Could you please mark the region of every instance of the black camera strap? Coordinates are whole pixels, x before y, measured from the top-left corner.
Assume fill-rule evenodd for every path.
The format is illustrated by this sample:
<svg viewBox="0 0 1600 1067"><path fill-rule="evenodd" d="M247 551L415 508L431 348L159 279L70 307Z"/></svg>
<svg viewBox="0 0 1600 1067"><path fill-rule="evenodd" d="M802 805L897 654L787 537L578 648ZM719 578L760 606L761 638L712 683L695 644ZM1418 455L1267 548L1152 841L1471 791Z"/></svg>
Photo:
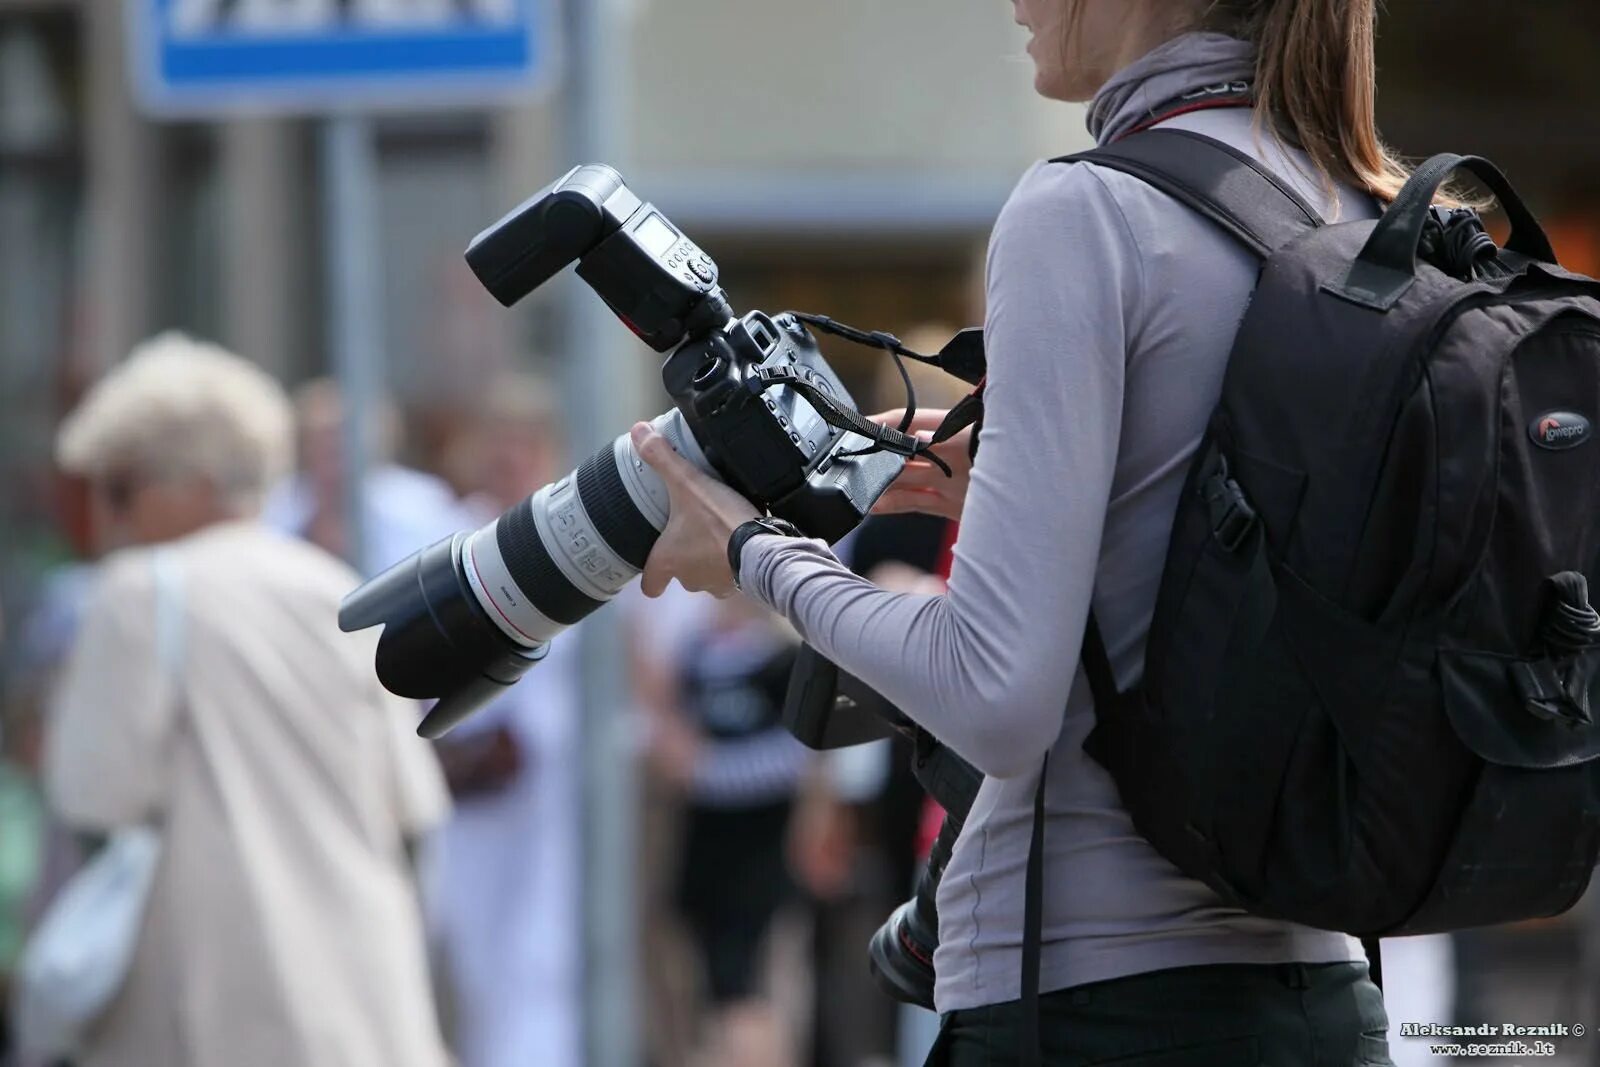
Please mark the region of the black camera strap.
<svg viewBox="0 0 1600 1067"><path fill-rule="evenodd" d="M853 432L874 442L870 448L841 454L848 456L858 455L877 450L887 451L910 458L923 458L939 467L948 476L953 476L953 471L944 460L929 451L933 442L924 442L900 429L874 422L839 402L833 395L807 380L790 367L768 367L755 370L750 378L756 391L763 392L780 385L790 388L801 394L827 423L838 428ZM908 407L908 422L915 409Z"/></svg>
<svg viewBox="0 0 1600 1067"><path fill-rule="evenodd" d="M1043 1062L1041 1037L1039 995L1042 943L1044 801L1048 766L1048 752L1042 763L1033 803L1033 820L1029 851L1026 863L1022 958L1021 995L1019 1029L1019 1067L1041 1067Z"/></svg>
<svg viewBox="0 0 1600 1067"><path fill-rule="evenodd" d="M949 477L954 475L947 462L930 451L932 446L943 443L970 426L981 427L986 366L981 328L962 330L935 356L914 352L892 333L858 329L823 315L792 311L786 313L816 330L865 347L887 351L894 360L907 394L905 409L899 428L891 428L869 421L786 368L765 368L756 373L761 392L777 384L789 386L807 398L829 424L855 432L875 442L871 448L846 455L859 455L869 451L884 450L933 463ZM904 363L906 359L938 368L977 387L951 410L927 443L907 433L916 413L916 391ZM975 455L978 435L975 429L969 448L969 458Z"/></svg>
<svg viewBox="0 0 1600 1067"><path fill-rule="evenodd" d="M864 331L822 315L790 311L791 316L819 331L867 347L882 349L896 356L936 367L970 384L979 385L986 372L982 327L963 329L934 356L918 353L904 345L895 335L882 331Z"/></svg>
<svg viewBox="0 0 1600 1067"><path fill-rule="evenodd" d="M984 411L983 389L984 383L980 381L976 390L964 398L950 411L935 433L931 443L937 444L954 436L969 426L974 427L968 446L968 461L975 459L982 427Z"/></svg>

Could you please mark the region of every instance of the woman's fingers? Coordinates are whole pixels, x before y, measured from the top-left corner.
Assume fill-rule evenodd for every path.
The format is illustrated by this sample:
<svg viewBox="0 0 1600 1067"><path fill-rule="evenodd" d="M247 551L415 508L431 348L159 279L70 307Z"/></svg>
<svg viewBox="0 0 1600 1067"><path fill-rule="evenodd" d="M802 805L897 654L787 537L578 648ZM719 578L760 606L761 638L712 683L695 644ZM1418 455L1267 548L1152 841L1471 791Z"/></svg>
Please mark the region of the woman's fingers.
<svg viewBox="0 0 1600 1067"><path fill-rule="evenodd" d="M720 597L731 594L732 584L726 553L729 537L741 523L760 514L759 510L732 488L703 473L672 449L670 442L646 423L634 425L630 438L641 458L661 477L670 497L670 518L647 559L640 590L651 598L660 596L674 578L689 592L706 591Z"/></svg>
<svg viewBox="0 0 1600 1067"><path fill-rule="evenodd" d="M661 596L670 583L672 574L670 561L664 559L661 553L652 552L641 576L641 590L646 597L653 599Z"/></svg>
<svg viewBox="0 0 1600 1067"><path fill-rule="evenodd" d="M871 515L888 515L914 513L919 513L923 512L923 507L918 506L918 502L911 500L907 494L896 494L891 492L885 494L875 502L870 510Z"/></svg>
<svg viewBox="0 0 1600 1067"><path fill-rule="evenodd" d="M944 471L930 463L919 462L914 464L907 464L892 484L892 488L899 489L913 488L930 489L952 486L956 483L956 479L946 475Z"/></svg>
<svg viewBox="0 0 1600 1067"><path fill-rule="evenodd" d="M931 441L934 434L942 425L949 411L940 409L918 409L907 432L919 437L924 441ZM942 455L958 453L965 457L971 427L966 427L944 442L934 446L934 451ZM904 408L880 413L869 417L872 421L898 428L904 413Z"/></svg>
<svg viewBox="0 0 1600 1067"><path fill-rule="evenodd" d="M910 459L891 486L875 504L872 511L876 514L919 513L955 518L959 516L967 485L970 466L966 443L966 430L951 440L932 447L931 453L946 461L953 472L949 474L926 458ZM932 434L924 430L919 434L926 442Z"/></svg>
<svg viewBox="0 0 1600 1067"><path fill-rule="evenodd" d="M923 409L919 408L914 416L908 431L914 433L918 431L935 431L943 422L948 413L947 409ZM871 421L898 428L905 414L904 407L869 416Z"/></svg>
<svg viewBox="0 0 1600 1067"><path fill-rule="evenodd" d="M897 502L902 501L914 501L943 498L947 495L936 487L930 486L902 486L896 485L885 492L879 499L883 501Z"/></svg>
<svg viewBox="0 0 1600 1067"><path fill-rule="evenodd" d="M878 515L911 513L935 515L948 518L954 517L956 506L948 496L932 490L913 490L891 489L877 500L870 511Z"/></svg>
<svg viewBox="0 0 1600 1067"><path fill-rule="evenodd" d="M631 439L638 454L662 479L668 491L671 517L648 558L640 579L642 594L651 599L660 597L670 584L677 568L673 549L679 533L677 527L689 506L689 476L698 472L672 448L670 442L647 423L640 422L631 429Z"/></svg>
<svg viewBox="0 0 1600 1067"><path fill-rule="evenodd" d="M637 452L668 484L670 490L674 482L682 483L688 475L698 473L694 467L674 450L669 441L648 423L640 422L631 429L631 439Z"/></svg>

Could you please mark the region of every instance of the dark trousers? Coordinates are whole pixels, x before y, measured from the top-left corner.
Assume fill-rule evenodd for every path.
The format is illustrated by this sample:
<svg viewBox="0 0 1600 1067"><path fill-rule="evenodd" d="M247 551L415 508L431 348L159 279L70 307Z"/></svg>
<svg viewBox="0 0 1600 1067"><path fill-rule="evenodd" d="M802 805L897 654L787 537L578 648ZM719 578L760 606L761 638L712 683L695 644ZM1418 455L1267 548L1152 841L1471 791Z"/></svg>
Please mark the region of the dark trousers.
<svg viewBox="0 0 1600 1067"><path fill-rule="evenodd" d="M1386 1036L1388 1023L1381 994L1362 963L1195 966L1143 974L1041 995L1040 1028L1043 1063L1056 1067L1392 1067ZM1018 1063L1020 1001L947 1013L927 1067L1009 1067Z"/></svg>

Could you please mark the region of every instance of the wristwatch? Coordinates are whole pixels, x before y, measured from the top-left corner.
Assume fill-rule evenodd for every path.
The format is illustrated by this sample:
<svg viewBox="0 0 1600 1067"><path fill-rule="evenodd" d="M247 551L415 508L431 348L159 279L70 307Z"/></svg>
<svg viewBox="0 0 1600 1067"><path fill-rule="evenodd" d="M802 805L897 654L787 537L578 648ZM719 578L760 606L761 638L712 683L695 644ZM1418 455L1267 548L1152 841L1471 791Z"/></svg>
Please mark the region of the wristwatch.
<svg viewBox="0 0 1600 1067"><path fill-rule="evenodd" d="M762 534L770 534L788 537L804 537L803 532L786 520L770 517L761 517L746 521L736 528L731 535L728 542L728 559L735 587L743 590L740 578L740 564L743 548L752 537Z"/></svg>

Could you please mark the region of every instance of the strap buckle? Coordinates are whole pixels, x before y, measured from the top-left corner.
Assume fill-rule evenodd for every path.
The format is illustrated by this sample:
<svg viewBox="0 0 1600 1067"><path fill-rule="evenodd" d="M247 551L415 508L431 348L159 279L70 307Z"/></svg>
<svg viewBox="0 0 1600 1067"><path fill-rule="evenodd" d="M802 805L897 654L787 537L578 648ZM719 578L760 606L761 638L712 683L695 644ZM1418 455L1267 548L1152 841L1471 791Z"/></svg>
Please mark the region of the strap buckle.
<svg viewBox="0 0 1600 1067"><path fill-rule="evenodd" d="M1237 552L1259 523L1259 516L1242 489L1230 475L1230 469L1226 457L1219 454L1217 471L1202 484L1201 493L1206 501L1213 535L1221 546L1229 553Z"/></svg>
<svg viewBox="0 0 1600 1067"><path fill-rule="evenodd" d="M1533 663L1515 662L1511 665L1512 678L1527 711L1538 718L1576 729L1595 725L1584 680L1574 661L1559 663L1548 659Z"/></svg>

